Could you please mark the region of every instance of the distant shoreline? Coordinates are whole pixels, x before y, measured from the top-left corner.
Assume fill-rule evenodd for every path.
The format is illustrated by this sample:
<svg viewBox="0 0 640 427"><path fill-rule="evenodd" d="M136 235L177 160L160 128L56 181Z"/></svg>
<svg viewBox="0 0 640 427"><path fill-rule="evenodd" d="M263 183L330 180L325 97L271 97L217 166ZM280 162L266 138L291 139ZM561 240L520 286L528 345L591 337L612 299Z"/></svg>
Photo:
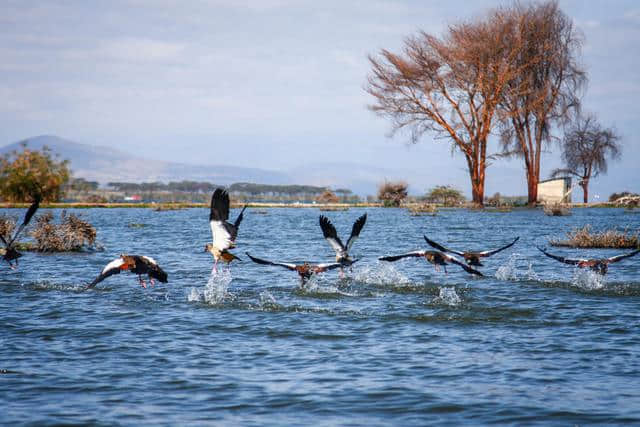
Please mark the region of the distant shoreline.
<svg viewBox="0 0 640 427"><path fill-rule="evenodd" d="M186 203L182 202L176 203L95 203L73 202L57 202L53 203L41 203L40 208L57 209L124 208L142 208L155 209L160 211L167 210L173 210L193 208L209 208L209 203L200 202ZM247 202L246 205L250 208L313 208L323 210L334 211L346 210L350 208L383 208L383 203L356 203L352 204L344 203L332 203L328 204L320 203L287 203L265 202ZM616 205L612 203L604 202L596 203L572 203L568 205L572 208L584 208L588 207L601 208L624 208L625 206ZM30 203L22 203L0 202L0 209L23 208L29 207ZM469 205L464 205L452 207L445 207L439 204L434 205L439 209L473 208ZM400 206L400 208L409 208L421 206L421 203L408 203ZM244 207L245 203L232 202L231 208L239 208ZM529 209L528 207L519 206L517 207L507 207L510 209ZM491 206L486 206L485 209L489 211L497 209ZM535 208L539 208L543 205L539 205Z"/></svg>

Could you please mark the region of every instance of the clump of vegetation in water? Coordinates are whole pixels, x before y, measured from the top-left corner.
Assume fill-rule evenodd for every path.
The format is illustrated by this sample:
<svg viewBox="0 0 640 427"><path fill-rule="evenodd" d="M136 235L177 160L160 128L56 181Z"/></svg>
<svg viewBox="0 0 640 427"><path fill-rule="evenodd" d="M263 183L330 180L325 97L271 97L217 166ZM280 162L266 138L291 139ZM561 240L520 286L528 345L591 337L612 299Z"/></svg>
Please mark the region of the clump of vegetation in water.
<svg viewBox="0 0 640 427"><path fill-rule="evenodd" d="M0 215L0 235L4 237L4 239L8 241L11 237L15 228L16 224L15 219L3 214L4 215Z"/></svg>
<svg viewBox="0 0 640 427"><path fill-rule="evenodd" d="M571 215L571 210L569 204L559 203L545 203L543 207L544 213L549 216L566 216Z"/></svg>
<svg viewBox="0 0 640 427"><path fill-rule="evenodd" d="M143 228L148 226L148 224L142 223L129 223L128 226L130 228Z"/></svg>
<svg viewBox="0 0 640 427"><path fill-rule="evenodd" d="M409 215L414 216L428 215L435 216L437 213L437 208L435 204L427 203L422 203L420 204L412 205L408 207Z"/></svg>
<svg viewBox="0 0 640 427"><path fill-rule="evenodd" d="M36 223L34 229L31 233L36 242L33 249L39 252L65 252L80 251L84 249L97 249L96 244L96 229L89 223L74 214L68 214L63 210L59 223L53 223L53 215L50 211L37 217Z"/></svg>
<svg viewBox="0 0 640 427"><path fill-rule="evenodd" d="M615 230L607 230L600 232L591 232L591 225L587 225L582 228L576 228L566 233L566 240L550 240L551 246L558 246L578 248L607 248L630 249L640 248L640 230L634 234L626 231L622 232Z"/></svg>

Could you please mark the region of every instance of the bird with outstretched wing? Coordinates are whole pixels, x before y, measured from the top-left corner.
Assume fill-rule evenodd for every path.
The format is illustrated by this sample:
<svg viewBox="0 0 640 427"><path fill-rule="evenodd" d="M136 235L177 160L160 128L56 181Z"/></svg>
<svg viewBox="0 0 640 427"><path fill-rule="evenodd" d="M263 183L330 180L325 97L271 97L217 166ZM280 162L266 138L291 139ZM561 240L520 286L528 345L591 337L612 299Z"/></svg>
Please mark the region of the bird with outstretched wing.
<svg viewBox="0 0 640 427"><path fill-rule="evenodd" d="M39 196L36 196L34 201L30 206L25 214L23 221L18 227L11 238L0 235L0 239L5 247L2 259L8 263L11 269L16 269L18 266L18 258L22 257L22 254L16 250L13 246L17 238L26 226L27 226L38 209L41 200ZM15 264L12 262L15 261Z"/></svg>
<svg viewBox="0 0 640 427"><path fill-rule="evenodd" d="M488 257L504 250L514 245L519 239L517 236L513 241L506 245L497 249L482 251L465 251L463 252L455 250L449 249L434 241L424 236L424 238L428 244L439 251L452 253L463 257L466 263L470 265L477 266L482 266L484 265L480 262L480 258Z"/></svg>

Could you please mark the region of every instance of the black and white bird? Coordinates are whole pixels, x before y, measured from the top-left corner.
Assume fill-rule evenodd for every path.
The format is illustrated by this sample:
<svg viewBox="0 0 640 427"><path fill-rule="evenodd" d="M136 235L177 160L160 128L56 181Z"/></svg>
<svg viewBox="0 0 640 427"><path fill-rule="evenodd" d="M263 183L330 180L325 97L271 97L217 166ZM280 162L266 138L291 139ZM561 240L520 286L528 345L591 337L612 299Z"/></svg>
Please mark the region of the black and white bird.
<svg viewBox="0 0 640 427"><path fill-rule="evenodd" d="M345 245L340 239L337 234L336 229L327 217L320 215L319 219L319 223L325 238L336 254L336 262L341 264L341 273L342 271L342 267L349 266L353 263L353 259L348 254L352 246L359 236L362 229L366 222L367 214L365 213L356 220L353 225L351 233Z"/></svg>
<svg viewBox="0 0 640 427"><path fill-rule="evenodd" d="M605 275L608 270L608 265L636 255L636 254L640 253L640 249L635 250L625 254L618 255L613 257L596 259L573 259L549 253L545 249L538 247L536 248L547 256L563 263L576 266L582 268L588 268L601 275Z"/></svg>
<svg viewBox="0 0 640 427"><path fill-rule="evenodd" d="M244 206L233 224L228 223L230 202L228 192L219 188L214 191L211 199L210 212L210 227L212 232L213 242L205 245L205 252L210 252L214 258L213 272L217 272L217 264L220 259L228 264L234 260L239 258L227 250L234 248L239 226L243 218L243 214L247 206Z"/></svg>
<svg viewBox="0 0 640 427"><path fill-rule="evenodd" d="M500 248L492 250L480 251L465 251L463 252L449 249L441 245L436 242L431 240L424 236L425 239L428 244L439 251L452 253L463 257L465 261L468 265L478 266L482 266L484 265L480 262L480 258L488 257L506 249L514 245L519 239L519 237L517 237L510 243Z"/></svg>
<svg viewBox="0 0 640 427"><path fill-rule="evenodd" d="M258 264L265 265L279 266L298 273L304 286L305 282L312 277L312 275L341 267L342 263L313 263L305 262L300 264L281 262L274 262L251 256L247 251L246 255L254 262ZM358 260L352 260L352 264Z"/></svg>
<svg viewBox="0 0 640 427"><path fill-rule="evenodd" d="M479 276L483 276L482 273L470 267L463 262L460 261L454 257L443 252L437 251L419 250L399 255L380 257L379 260L393 262L408 257L414 257L423 258L428 262L434 265L435 270L439 272L439 267L443 265L444 272L447 273L446 266L450 263L458 265L471 274Z"/></svg>
<svg viewBox="0 0 640 427"><path fill-rule="evenodd" d="M148 275L150 284L154 286L154 278L163 283L168 283L168 275L157 263L152 257L145 256L121 254L119 258L117 258L106 265L98 277L95 278L87 287L87 289L92 288L100 282L112 275L118 274L122 271L129 271L138 275L140 285L146 288L146 284L142 276L144 274Z"/></svg>
<svg viewBox="0 0 640 427"><path fill-rule="evenodd" d="M2 259L8 263L11 269L16 269L18 266L18 258L22 257L22 254L16 250L13 246L17 238L23 230L29 223L37 210L39 209L40 197L37 196L26 212L23 221L19 226L11 239L0 234L0 239L5 246L2 255Z"/></svg>

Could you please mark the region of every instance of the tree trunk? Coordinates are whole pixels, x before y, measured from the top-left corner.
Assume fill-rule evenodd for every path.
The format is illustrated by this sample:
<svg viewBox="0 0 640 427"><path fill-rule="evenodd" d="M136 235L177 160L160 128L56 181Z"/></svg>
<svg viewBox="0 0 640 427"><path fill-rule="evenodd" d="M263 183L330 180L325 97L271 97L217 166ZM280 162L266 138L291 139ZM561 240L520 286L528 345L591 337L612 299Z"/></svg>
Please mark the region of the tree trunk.
<svg viewBox="0 0 640 427"><path fill-rule="evenodd" d="M473 202L476 207L483 208L484 206L484 182L478 182L474 184L472 182L472 194Z"/></svg>
<svg viewBox="0 0 640 427"><path fill-rule="evenodd" d="M583 180L580 185L582 186L583 190L583 201L585 204L588 203L588 190L589 180Z"/></svg>
<svg viewBox="0 0 640 427"><path fill-rule="evenodd" d="M528 198L528 205L534 208L537 203L538 179L535 174L532 170L528 170L527 173Z"/></svg>
<svg viewBox="0 0 640 427"><path fill-rule="evenodd" d="M475 207L484 208L484 171L479 165L477 160L473 158L468 157L467 159L472 189L472 201Z"/></svg>

